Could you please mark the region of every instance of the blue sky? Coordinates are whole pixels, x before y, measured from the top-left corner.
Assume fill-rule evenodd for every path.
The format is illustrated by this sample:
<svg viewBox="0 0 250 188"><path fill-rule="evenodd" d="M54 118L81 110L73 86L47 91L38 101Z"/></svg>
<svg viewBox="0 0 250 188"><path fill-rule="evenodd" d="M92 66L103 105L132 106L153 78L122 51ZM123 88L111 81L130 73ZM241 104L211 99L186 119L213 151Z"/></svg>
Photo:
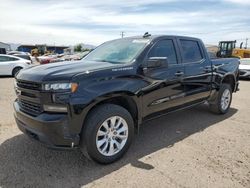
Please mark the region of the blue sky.
<svg viewBox="0 0 250 188"><path fill-rule="evenodd" d="M120 37L121 30L125 32L125 36L141 35L147 31L153 34L187 35L201 38L208 44L217 44L219 40L232 40L236 39L240 42L246 38L250 38L250 18L249 14L250 8L250 0L194 0L190 1L186 0L182 0L178 1L174 0L129 0L125 1L109 0L95 0L91 1L81 0L24 0L20 1L16 0L0 1L0 41L6 42L25 43L33 44L38 43L65 45L80 43L87 43L97 45L105 41Z"/></svg>

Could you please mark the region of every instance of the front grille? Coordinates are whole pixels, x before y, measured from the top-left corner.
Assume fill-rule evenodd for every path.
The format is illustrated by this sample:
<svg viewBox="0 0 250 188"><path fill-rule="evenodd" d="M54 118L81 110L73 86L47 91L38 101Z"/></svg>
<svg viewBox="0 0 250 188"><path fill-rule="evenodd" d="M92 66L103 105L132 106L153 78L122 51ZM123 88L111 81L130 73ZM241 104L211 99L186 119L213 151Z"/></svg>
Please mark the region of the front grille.
<svg viewBox="0 0 250 188"><path fill-rule="evenodd" d="M31 102L21 99L19 101L20 109L24 112L31 115L36 116L42 113L43 110L41 105L36 103Z"/></svg>
<svg viewBox="0 0 250 188"><path fill-rule="evenodd" d="M33 98L36 98L36 95L35 94L22 91L21 90L21 95Z"/></svg>
<svg viewBox="0 0 250 188"><path fill-rule="evenodd" d="M40 83L32 82L27 81L17 80L17 86L21 88L33 90L41 90L41 84Z"/></svg>

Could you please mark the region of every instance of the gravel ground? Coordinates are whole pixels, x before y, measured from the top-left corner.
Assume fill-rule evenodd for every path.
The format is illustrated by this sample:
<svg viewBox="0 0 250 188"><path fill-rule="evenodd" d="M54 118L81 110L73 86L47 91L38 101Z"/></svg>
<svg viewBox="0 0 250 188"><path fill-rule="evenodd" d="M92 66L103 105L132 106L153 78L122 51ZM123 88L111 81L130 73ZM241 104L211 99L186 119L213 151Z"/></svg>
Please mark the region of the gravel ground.
<svg viewBox="0 0 250 188"><path fill-rule="evenodd" d="M228 114L224 115L216 115L209 112L206 105L202 105L192 109L171 114L145 124L137 136L128 153L119 161L110 165L100 165L86 159L78 150L70 151L56 151L45 148L31 141L17 129L13 117L13 112L12 103L15 98L12 78L0 78L0 187L104 187L199 187L245 187L250 188L250 104L249 96L250 92L250 81L241 81L240 92L234 94L231 108Z"/></svg>

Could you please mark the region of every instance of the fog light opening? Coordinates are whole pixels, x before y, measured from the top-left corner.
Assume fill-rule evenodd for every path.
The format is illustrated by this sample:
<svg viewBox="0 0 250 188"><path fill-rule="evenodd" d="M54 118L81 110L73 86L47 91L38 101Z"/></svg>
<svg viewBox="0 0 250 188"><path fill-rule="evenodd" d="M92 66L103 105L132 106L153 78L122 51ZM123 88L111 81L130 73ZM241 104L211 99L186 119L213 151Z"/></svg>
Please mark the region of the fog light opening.
<svg viewBox="0 0 250 188"><path fill-rule="evenodd" d="M44 111L51 112L67 112L67 107L65 106L61 106L49 105L45 105L43 106L44 110Z"/></svg>

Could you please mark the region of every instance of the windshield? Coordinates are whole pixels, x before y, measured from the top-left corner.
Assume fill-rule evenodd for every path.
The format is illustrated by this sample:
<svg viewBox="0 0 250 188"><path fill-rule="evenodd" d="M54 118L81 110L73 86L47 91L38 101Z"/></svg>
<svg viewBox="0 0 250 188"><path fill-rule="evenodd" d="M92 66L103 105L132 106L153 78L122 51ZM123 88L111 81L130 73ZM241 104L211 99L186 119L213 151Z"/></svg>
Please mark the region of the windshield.
<svg viewBox="0 0 250 188"><path fill-rule="evenodd" d="M143 49L147 44L150 41L147 39L129 39L125 38L127 39L112 40L114 41L107 42L101 45L84 58L85 60L94 61L108 62L112 63L117 64L121 63L122 64L130 63Z"/></svg>

